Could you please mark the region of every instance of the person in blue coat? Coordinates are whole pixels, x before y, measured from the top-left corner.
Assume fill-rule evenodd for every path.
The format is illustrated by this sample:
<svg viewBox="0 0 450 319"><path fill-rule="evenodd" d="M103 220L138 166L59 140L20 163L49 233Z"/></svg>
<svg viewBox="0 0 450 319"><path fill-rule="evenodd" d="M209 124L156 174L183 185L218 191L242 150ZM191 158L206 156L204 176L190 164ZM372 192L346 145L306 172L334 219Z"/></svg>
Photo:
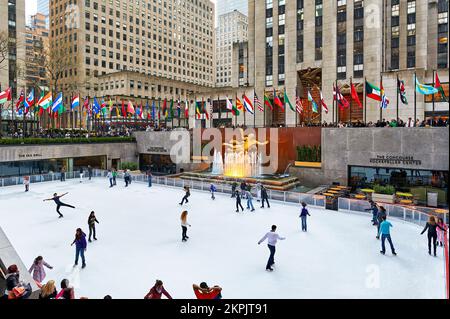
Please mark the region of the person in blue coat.
<svg viewBox="0 0 450 319"><path fill-rule="evenodd" d="M74 267L78 265L78 260L80 255L81 256L82 262L82 268L85 268L86 266L85 258L84 253L86 251L87 247L86 234L80 229L82 228L77 228L75 238L71 245L71 246L76 245L76 251L75 262Z"/></svg>
<svg viewBox="0 0 450 319"><path fill-rule="evenodd" d="M381 234L382 246L382 250L379 252L384 255L385 255L386 250L385 245L385 240L387 239L390 245L391 249L393 255L396 256L397 254L395 251L394 245L393 245L390 233L390 228L394 226L388 221L387 222L387 217L386 215L382 217L382 221L380 225L379 233L379 237Z"/></svg>
<svg viewBox="0 0 450 319"><path fill-rule="evenodd" d="M217 190L216 186L213 184L210 185L211 198L214 200L215 200L215 193Z"/></svg>
<svg viewBox="0 0 450 319"><path fill-rule="evenodd" d="M301 224L302 230L302 231L307 232L307 216L311 216L309 213L307 207L306 209L307 204L304 202L302 202L302 208L300 216L302 225Z"/></svg>
<svg viewBox="0 0 450 319"><path fill-rule="evenodd" d="M378 211L378 207L376 203L374 201L370 200L369 203L372 206L364 211L371 211L372 213L372 222L375 227L378 223L377 219Z"/></svg>

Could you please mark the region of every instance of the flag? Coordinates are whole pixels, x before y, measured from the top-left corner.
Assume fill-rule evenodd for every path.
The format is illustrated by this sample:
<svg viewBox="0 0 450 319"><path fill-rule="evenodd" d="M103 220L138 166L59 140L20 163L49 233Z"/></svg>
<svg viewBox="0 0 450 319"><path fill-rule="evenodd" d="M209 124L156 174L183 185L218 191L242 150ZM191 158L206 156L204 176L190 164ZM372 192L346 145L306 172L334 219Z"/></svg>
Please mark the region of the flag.
<svg viewBox="0 0 450 319"><path fill-rule="evenodd" d="M111 114L114 107L114 104L112 100L111 99L110 97L109 100L109 110Z"/></svg>
<svg viewBox="0 0 450 319"><path fill-rule="evenodd" d="M206 106L207 102L204 102L203 99L202 97L202 99L203 111L205 115L207 120L211 119L210 118L209 114L206 109Z"/></svg>
<svg viewBox="0 0 450 319"><path fill-rule="evenodd" d="M33 87L25 100L26 103L24 104L28 107L29 107L33 106L35 101L34 89Z"/></svg>
<svg viewBox="0 0 450 319"><path fill-rule="evenodd" d="M137 108L136 111L136 115L141 119L143 119L143 109L142 100L141 103L140 108Z"/></svg>
<svg viewBox="0 0 450 319"><path fill-rule="evenodd" d="M244 111L244 107L242 103L238 97L236 97L236 108L240 111Z"/></svg>
<svg viewBox="0 0 450 319"><path fill-rule="evenodd" d="M439 90L434 87L430 85L420 84L416 76L415 83L416 81L416 91L421 94L424 95L433 95L439 92Z"/></svg>
<svg viewBox="0 0 450 319"><path fill-rule="evenodd" d="M312 103L312 110L314 113L318 113L318 107L315 101L314 101L312 96L309 90L308 91L308 101Z"/></svg>
<svg viewBox="0 0 450 319"><path fill-rule="evenodd" d="M89 109L89 97L85 97L83 107L84 108L87 110Z"/></svg>
<svg viewBox="0 0 450 319"><path fill-rule="evenodd" d="M101 105L101 112L103 116L106 116L107 114L107 104L104 99L105 98L102 98Z"/></svg>
<svg viewBox="0 0 450 319"><path fill-rule="evenodd" d="M129 101L127 107L127 113L134 115L136 113L135 110L135 109L131 101Z"/></svg>
<svg viewBox="0 0 450 319"><path fill-rule="evenodd" d="M189 117L189 102L187 99L185 102L185 118L188 119Z"/></svg>
<svg viewBox="0 0 450 319"><path fill-rule="evenodd" d="M127 116L126 108L125 107L124 100L122 100L122 116L126 118Z"/></svg>
<svg viewBox="0 0 450 319"><path fill-rule="evenodd" d="M334 86L334 84L333 83L333 88L334 100L337 101L337 105L341 108L339 109L344 109L350 106L349 103L344 97L341 93L339 86Z"/></svg>
<svg viewBox="0 0 450 319"><path fill-rule="evenodd" d="M71 103L71 108L72 110L77 107L79 107L79 96L77 95L73 97Z"/></svg>
<svg viewBox="0 0 450 319"><path fill-rule="evenodd" d="M381 97L382 95L381 108L387 109L386 108L388 107L389 103L390 102L385 93L384 86L383 88L383 84L381 81Z"/></svg>
<svg viewBox="0 0 450 319"><path fill-rule="evenodd" d="M264 104L271 109L272 112L273 110L273 106L270 100L267 96L268 95L264 94Z"/></svg>
<svg viewBox="0 0 450 319"><path fill-rule="evenodd" d="M359 98L355 85L352 82L351 84L351 96L353 101L357 101L355 102L357 103L359 108L363 108L363 106Z"/></svg>
<svg viewBox="0 0 450 319"><path fill-rule="evenodd" d="M9 88L4 91L0 93L0 104L3 104L7 102L7 101L11 101L11 88Z"/></svg>
<svg viewBox="0 0 450 319"><path fill-rule="evenodd" d="M448 100L445 94L444 88L443 87L441 83L437 72L436 71L435 80L435 87L441 95L443 101L448 102Z"/></svg>
<svg viewBox="0 0 450 319"><path fill-rule="evenodd" d="M177 117L180 118L181 116L181 102L179 98L177 101L177 113L178 113Z"/></svg>
<svg viewBox="0 0 450 319"><path fill-rule="evenodd" d="M366 81L366 96L372 99L381 102L382 100L381 89L372 84Z"/></svg>
<svg viewBox="0 0 450 319"><path fill-rule="evenodd" d="M41 98L38 102L38 104L41 108L45 110L45 109L49 108L49 107L52 103L52 93L50 92L48 92L45 96L41 97Z"/></svg>
<svg viewBox="0 0 450 319"><path fill-rule="evenodd" d="M164 98L163 106L162 108L162 112L166 118L168 116L167 109L167 100L168 99Z"/></svg>
<svg viewBox="0 0 450 319"><path fill-rule="evenodd" d="M278 106L284 111L284 106L282 102L278 96L276 90L275 92L275 88L273 91L274 97L274 104Z"/></svg>
<svg viewBox="0 0 450 319"><path fill-rule="evenodd" d="M92 108L92 112L95 114L99 114L101 110L101 107L96 97L94 97L94 100Z"/></svg>
<svg viewBox="0 0 450 319"><path fill-rule="evenodd" d="M23 103L25 99L24 95L24 91L22 90L18 99L17 100L15 106L16 104L16 110L19 111L19 107L20 109L23 105Z"/></svg>
<svg viewBox="0 0 450 319"><path fill-rule="evenodd" d="M301 114L303 111L303 105L300 97L298 96L296 96L296 109L297 113Z"/></svg>
<svg viewBox="0 0 450 319"><path fill-rule="evenodd" d="M166 112L166 118L169 114L169 118L173 118L174 116L173 110L174 102L173 98L172 97L170 104L170 109L169 107L170 113L168 114Z"/></svg>
<svg viewBox="0 0 450 319"><path fill-rule="evenodd" d="M57 113L56 116L57 118L57 116L62 114L66 111L65 110L63 102L58 110L59 111L55 113Z"/></svg>
<svg viewBox="0 0 450 319"><path fill-rule="evenodd" d="M62 92L58 94L56 98L53 102L52 107L52 112L58 112L61 107L63 103L63 96Z"/></svg>
<svg viewBox="0 0 450 319"><path fill-rule="evenodd" d="M152 105L152 120L156 120L156 105L155 100L153 100Z"/></svg>
<svg viewBox="0 0 450 319"><path fill-rule="evenodd" d="M404 81L402 81L398 79L397 82L398 87L398 91L400 95L401 100L403 104L408 105L408 101L406 95L405 85Z"/></svg>
<svg viewBox="0 0 450 319"><path fill-rule="evenodd" d="M254 93L254 104L258 107L259 111L263 112L264 110L264 109L260 100L255 91Z"/></svg>
<svg viewBox="0 0 450 319"><path fill-rule="evenodd" d="M243 98L244 102L244 106L247 111L251 114L254 114L254 107L252 103L248 97L247 97L245 93L244 92Z"/></svg>
<svg viewBox="0 0 450 319"><path fill-rule="evenodd" d="M234 116L238 116L240 113L239 111L227 97L227 109L231 111Z"/></svg>
<svg viewBox="0 0 450 319"><path fill-rule="evenodd" d="M197 119L201 119L201 108L200 104L201 102L196 101L196 113Z"/></svg>
<svg viewBox="0 0 450 319"><path fill-rule="evenodd" d="M319 88L320 96L320 102L321 106L325 111L326 114L328 114L329 110L327 105L326 104L321 90Z"/></svg>
<svg viewBox="0 0 450 319"><path fill-rule="evenodd" d="M285 106L288 105L289 105L290 109L295 112L295 110L292 105L288 97L286 90L284 92L284 98Z"/></svg>

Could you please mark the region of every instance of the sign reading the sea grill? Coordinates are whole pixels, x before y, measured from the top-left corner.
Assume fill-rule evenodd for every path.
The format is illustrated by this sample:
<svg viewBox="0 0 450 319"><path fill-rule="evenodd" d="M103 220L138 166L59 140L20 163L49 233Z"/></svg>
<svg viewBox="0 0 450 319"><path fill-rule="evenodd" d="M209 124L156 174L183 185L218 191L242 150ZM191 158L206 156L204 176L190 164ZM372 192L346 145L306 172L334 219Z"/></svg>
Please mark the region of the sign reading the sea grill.
<svg viewBox="0 0 450 319"><path fill-rule="evenodd" d="M150 153L156 153L160 154L160 153L164 154L168 154L169 152L166 148L162 147L149 147L148 149L147 147L147 152Z"/></svg>
<svg viewBox="0 0 450 319"><path fill-rule="evenodd" d="M33 153L31 154L20 154L17 156L21 159L26 158L39 158L44 156L41 154Z"/></svg>
<svg viewBox="0 0 450 319"><path fill-rule="evenodd" d="M377 155L376 158L372 158L370 159L370 163L375 164L380 164L401 165L413 165L418 166L422 165L422 161L420 160L415 160L413 156L406 156L390 155L384 156L386 155Z"/></svg>

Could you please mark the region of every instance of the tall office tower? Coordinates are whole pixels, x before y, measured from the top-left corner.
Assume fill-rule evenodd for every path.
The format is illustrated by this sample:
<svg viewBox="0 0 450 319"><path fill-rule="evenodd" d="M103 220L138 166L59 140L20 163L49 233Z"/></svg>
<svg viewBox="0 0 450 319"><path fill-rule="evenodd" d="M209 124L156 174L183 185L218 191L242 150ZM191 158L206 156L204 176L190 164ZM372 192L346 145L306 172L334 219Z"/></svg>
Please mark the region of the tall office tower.
<svg viewBox="0 0 450 319"><path fill-rule="evenodd" d="M46 56L48 52L48 35L49 31L46 27L46 16L38 12L36 15L31 16L31 24L26 27L25 37L26 55L26 61L25 59L26 66L25 70L26 74L26 84L27 88L36 87L47 87L48 85L47 72L45 67L46 63Z"/></svg>
<svg viewBox="0 0 450 319"><path fill-rule="evenodd" d="M219 17L224 14L229 13L235 10L239 11L240 12L245 15L248 15L248 2L245 0L217 0L216 3L217 10L216 8L217 16Z"/></svg>
<svg viewBox="0 0 450 319"><path fill-rule="evenodd" d="M42 14L45 16L46 26L47 30L49 27L49 1L51 0L38 0L37 3L37 12Z"/></svg>

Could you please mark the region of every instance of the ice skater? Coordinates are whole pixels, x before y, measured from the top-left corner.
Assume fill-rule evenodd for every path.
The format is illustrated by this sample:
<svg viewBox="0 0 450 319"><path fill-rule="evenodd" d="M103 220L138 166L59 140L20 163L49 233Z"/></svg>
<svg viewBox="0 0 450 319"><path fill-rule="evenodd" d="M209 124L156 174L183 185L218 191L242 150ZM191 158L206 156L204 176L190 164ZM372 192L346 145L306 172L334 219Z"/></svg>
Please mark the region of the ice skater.
<svg viewBox="0 0 450 319"><path fill-rule="evenodd" d="M210 185L211 199L214 200L215 200L215 193L217 190L216 186L213 184Z"/></svg>
<svg viewBox="0 0 450 319"><path fill-rule="evenodd" d="M88 176L90 181L93 175L93 170L91 166L89 164L88 167Z"/></svg>
<svg viewBox="0 0 450 319"><path fill-rule="evenodd" d="M67 204L64 203L60 201L60 198L68 194L68 192L65 193L59 196L57 193L54 193L52 198L48 199L44 199L43 201L48 201L53 200L57 206L56 209L57 213L59 214L59 218L63 218L63 214L61 214L60 209L62 207L69 207L74 209L75 207L71 205Z"/></svg>
<svg viewBox="0 0 450 319"><path fill-rule="evenodd" d="M239 209L240 207L243 213L244 209L241 203L241 195L239 191L237 190L235 191L236 205L236 210L237 214L239 211Z"/></svg>
<svg viewBox="0 0 450 319"><path fill-rule="evenodd" d="M251 207L251 212L254 212L255 210L253 203L253 197L250 190L248 190L246 191L247 205L247 209L250 209Z"/></svg>
<svg viewBox="0 0 450 319"><path fill-rule="evenodd" d="M433 249L435 258L436 257L437 237L437 228L444 232L446 231L445 229L441 227L437 222L436 224L436 220L434 216L430 216L428 222L427 222L425 227L421 233L422 236L424 232L428 230L428 252L431 257L431 243L433 243Z"/></svg>
<svg viewBox="0 0 450 319"><path fill-rule="evenodd" d="M183 211L181 215L181 219L182 235L182 241L185 242L190 238L187 235L187 229L188 225L190 228L191 226L187 221L187 217L188 213L187 211Z"/></svg>
<svg viewBox="0 0 450 319"><path fill-rule="evenodd" d="M191 194L190 195L190 191L189 187L186 186L184 187L185 195L182 199L181 203L179 203L179 205L183 205L185 201L187 203L189 202L188 198L189 198Z"/></svg>
<svg viewBox="0 0 450 319"><path fill-rule="evenodd" d="M65 181L65 173L66 171L64 166L63 166L60 171L60 181L63 182Z"/></svg>
<svg viewBox="0 0 450 319"><path fill-rule="evenodd" d="M117 174L118 174L116 169L114 168L113 167L112 173L113 181L113 185L116 186L117 184Z"/></svg>
<svg viewBox="0 0 450 319"><path fill-rule="evenodd" d="M80 167L79 173L80 179L80 183L82 183L83 179L84 171L82 167Z"/></svg>
<svg viewBox="0 0 450 319"><path fill-rule="evenodd" d="M231 192L231 198L234 198L236 193L236 191L238 184L235 182L232 183Z"/></svg>
<svg viewBox="0 0 450 319"><path fill-rule="evenodd" d="M311 216L309 213L308 209L306 208L307 204L304 202L302 202L302 206L301 213L299 217L301 218L301 225L302 231L307 232L307 216Z"/></svg>
<svg viewBox="0 0 450 319"><path fill-rule="evenodd" d="M261 185L261 198L262 204L261 208L264 208L265 201L267 204L268 208L270 208L270 203L269 205L267 190L265 186L263 185Z"/></svg>
<svg viewBox="0 0 450 319"><path fill-rule="evenodd" d="M151 171L149 170L148 169L146 173L148 180L148 187L152 187L152 176L153 178Z"/></svg>
<svg viewBox="0 0 450 319"><path fill-rule="evenodd" d="M398 255L396 254L394 246L391 237L390 232L390 228L394 226L388 221L387 222L387 217L385 214L382 218L382 221L379 228L379 232L378 237L381 235L382 246L382 250L379 252L384 255L385 255L386 250L385 245L385 240L387 239L390 245L391 251L394 256Z"/></svg>
<svg viewBox="0 0 450 319"><path fill-rule="evenodd" d="M89 234L88 241L91 242L91 237L92 233L93 235L94 240L97 240L96 236L96 232L95 223L99 224L99 222L96 218L95 213L96 212L92 211L89 216L88 218Z"/></svg>
<svg viewBox="0 0 450 319"><path fill-rule="evenodd" d="M25 187L25 192L28 192L29 190L30 180L30 176L24 176L23 181L23 183Z"/></svg>
<svg viewBox="0 0 450 319"><path fill-rule="evenodd" d="M383 221L383 217L385 217L387 216L386 211L386 209L382 206L381 205L377 213L377 221L376 225L377 227L377 234L376 238L379 239L380 239L380 230L381 224Z"/></svg>
<svg viewBox="0 0 450 319"><path fill-rule="evenodd" d="M378 223L377 219L378 211L378 207L376 203L374 201L370 200L369 201L369 205L370 203L371 207L367 209L364 210L367 211L371 211L372 213L372 222L373 226L377 225Z"/></svg>
<svg viewBox="0 0 450 319"><path fill-rule="evenodd" d="M46 262L44 260L42 256L37 256L39 257L36 257L33 263L29 269L29 273L32 274L33 279L39 284L43 282L46 276L44 266L50 269L54 268Z"/></svg>
<svg viewBox="0 0 450 319"><path fill-rule="evenodd" d="M257 202L260 202L261 196L261 187L262 185L259 181L256 185L256 198Z"/></svg>
<svg viewBox="0 0 450 319"><path fill-rule="evenodd" d="M113 175L111 170L108 170L107 177L109 180L110 184L110 188L112 188L114 186L113 179Z"/></svg>
<svg viewBox="0 0 450 319"><path fill-rule="evenodd" d="M444 244L445 238L444 233L448 228L445 224L442 218L438 218L438 223L436 223L442 228L438 228L440 229L437 229L437 236L438 234L437 241L438 245L439 245L442 247ZM440 230L442 229L446 230L444 231Z"/></svg>
<svg viewBox="0 0 450 319"><path fill-rule="evenodd" d="M172 298L168 292L165 289L161 280L156 280L156 281L155 285L151 288L149 292L144 298L145 299L161 299L162 295L166 296L168 300L169 299L173 299Z"/></svg>
<svg viewBox="0 0 450 319"><path fill-rule="evenodd" d="M126 187L130 186L128 185L131 184L131 175L128 169L126 169L124 175L125 187Z"/></svg>
<svg viewBox="0 0 450 319"><path fill-rule="evenodd" d="M198 299L202 300L203 299L208 299L212 300L216 299L217 300L222 299L222 295L221 293L222 289L220 286L216 285L214 287L210 288L206 282L202 282L199 286L195 284L193 284L193 289L195 294L197 298Z"/></svg>
<svg viewBox="0 0 450 319"><path fill-rule="evenodd" d="M76 231L75 238L71 245L71 246L76 245L76 251L75 262L74 267L78 265L78 261L80 256L81 256L82 262L82 268L86 268L85 256L84 254L87 249L86 234L80 229L82 228L78 228Z"/></svg>
<svg viewBox="0 0 450 319"><path fill-rule="evenodd" d="M276 249L276 245L278 240L285 240L286 238L279 236L279 235L276 231L277 227L276 225L272 225L271 230L270 232L266 233L264 237L258 242L258 246L259 245L267 239L268 239L268 247L270 251L270 255L266 266L266 270L269 271L273 271L272 267L275 263L275 258L274 260Z"/></svg>

